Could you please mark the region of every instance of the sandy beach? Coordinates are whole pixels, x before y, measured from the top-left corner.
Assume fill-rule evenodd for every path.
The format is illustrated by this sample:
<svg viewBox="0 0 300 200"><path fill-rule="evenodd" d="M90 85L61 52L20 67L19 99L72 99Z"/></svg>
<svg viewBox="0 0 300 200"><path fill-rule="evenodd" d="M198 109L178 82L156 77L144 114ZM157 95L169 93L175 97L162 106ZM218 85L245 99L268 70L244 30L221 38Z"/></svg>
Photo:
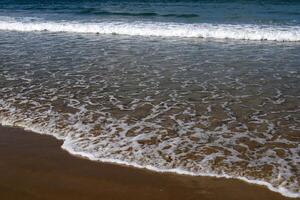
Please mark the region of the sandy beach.
<svg viewBox="0 0 300 200"><path fill-rule="evenodd" d="M74 200L79 199L123 199L173 199L171 200L181 199L192 200L197 199L206 200L210 199L215 200L219 199L226 200L240 199L249 200L259 199L270 200L280 200L289 199L270 191L265 187L249 184L241 181L206 177L192 177L173 174L158 173L145 170L111 164L95 162L80 158L75 157L60 148L62 142L57 140L52 137L29 132L16 128L0 127L0 166L1 173L0 190L0 198L7 200L28 199L32 200L39 199L70 199Z"/></svg>

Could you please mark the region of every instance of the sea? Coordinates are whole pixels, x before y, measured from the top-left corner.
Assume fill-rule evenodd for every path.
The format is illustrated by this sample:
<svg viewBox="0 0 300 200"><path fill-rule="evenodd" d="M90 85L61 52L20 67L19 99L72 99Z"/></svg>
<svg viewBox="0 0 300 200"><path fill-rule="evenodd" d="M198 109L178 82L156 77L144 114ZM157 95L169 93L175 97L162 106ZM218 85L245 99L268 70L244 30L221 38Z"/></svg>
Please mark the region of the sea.
<svg viewBox="0 0 300 200"><path fill-rule="evenodd" d="M162 172L168 172L196 176L208 176L233 178L264 186L287 197L300 197L300 0L156 0L151 1L111 0L0 0L0 121L2 125L19 127L42 134L51 135L63 141L62 148L75 155L102 162L109 162Z"/></svg>

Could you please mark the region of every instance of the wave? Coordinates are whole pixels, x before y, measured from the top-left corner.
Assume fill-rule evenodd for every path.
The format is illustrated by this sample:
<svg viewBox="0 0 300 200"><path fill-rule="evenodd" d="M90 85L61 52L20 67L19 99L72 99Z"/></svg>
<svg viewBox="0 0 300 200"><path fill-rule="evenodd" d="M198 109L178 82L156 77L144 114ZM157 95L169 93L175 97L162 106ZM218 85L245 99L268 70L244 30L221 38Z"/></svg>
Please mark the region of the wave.
<svg viewBox="0 0 300 200"><path fill-rule="evenodd" d="M162 17L172 17L185 18L200 17L196 14L161 14L153 12L136 12L138 13L132 12L120 12L102 11L98 11L92 8L91 8L80 11L78 14L88 14L113 16L139 16L146 17L144 16L155 17L155 16Z"/></svg>
<svg viewBox="0 0 300 200"><path fill-rule="evenodd" d="M128 162L118 159L103 158L99 158L92 154L88 152L80 151L74 145L72 139L68 137L63 137L58 133L54 130L48 130L44 128L36 126L23 124L16 125L13 121L15 120L0 118L0 125L4 126L15 127L23 128L25 130L34 132L39 134L52 136L59 140L63 141L61 148L73 155L78 156L94 161L104 162L134 167L136 168L145 169L162 173L174 173L182 175L197 176L203 176L221 178L232 179L236 179L244 181L248 183L265 186L271 191L279 193L284 196L292 198L299 198L300 194L292 192L282 186L276 187L266 181L251 179L241 176L233 176L229 175L224 172L220 174L215 173L211 172L204 172L194 173L180 168L164 169L159 168L151 165L141 165L137 163L133 162Z"/></svg>
<svg viewBox="0 0 300 200"><path fill-rule="evenodd" d="M153 22L108 22L88 23L72 21L67 22L65 21L32 21L30 22L22 20L17 20L14 18L7 18L0 19L0 30L15 31L38 31L61 32L80 33L111 34L137 36L177 37L184 38L204 38L225 39L248 40L263 40L287 42L296 42L300 41L300 26L276 26L256 25L242 24L238 25L222 24L214 24L202 23L194 24Z"/></svg>

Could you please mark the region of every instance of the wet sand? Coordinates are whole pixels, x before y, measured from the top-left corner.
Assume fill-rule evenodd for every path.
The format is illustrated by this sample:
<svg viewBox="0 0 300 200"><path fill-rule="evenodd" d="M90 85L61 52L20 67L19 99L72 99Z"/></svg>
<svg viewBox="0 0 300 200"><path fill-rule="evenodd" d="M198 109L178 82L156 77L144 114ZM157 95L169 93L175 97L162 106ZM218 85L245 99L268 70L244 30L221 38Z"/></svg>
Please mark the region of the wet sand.
<svg viewBox="0 0 300 200"><path fill-rule="evenodd" d="M198 199L203 200L215 200L219 199L226 200L255 200L259 199L268 200L279 200L290 199L270 191L264 187L246 183L238 180L224 179L205 177L193 177L173 174L150 172L152 171L104 163L93 162L82 158L75 157L60 148L62 142L57 140L52 137L29 132L16 128L0 127L0 199L7 200L23 200L50 199L57 200L62 199L66 200L70 199L75 200L80 199L84 200L95 199L115 200L120 199L124 200L131 199L158 199L163 200L170 199L175 200L179 199L190 200Z"/></svg>

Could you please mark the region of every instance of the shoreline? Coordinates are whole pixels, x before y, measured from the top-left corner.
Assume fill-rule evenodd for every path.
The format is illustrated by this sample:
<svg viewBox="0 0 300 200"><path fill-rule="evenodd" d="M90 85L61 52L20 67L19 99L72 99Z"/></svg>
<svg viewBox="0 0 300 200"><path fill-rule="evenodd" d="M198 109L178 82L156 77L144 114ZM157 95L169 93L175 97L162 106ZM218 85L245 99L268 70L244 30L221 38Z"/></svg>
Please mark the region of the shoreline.
<svg viewBox="0 0 300 200"><path fill-rule="evenodd" d="M0 127L4 127L16 129L20 129L26 132L30 132L34 134L38 134L40 135L52 137L61 142L60 149L66 151L69 155L94 162L120 166L127 167L135 169L150 171L155 173L164 174L171 174L183 176L204 177L215 178L220 179L231 180L235 180L240 181L244 183L258 186L267 188L269 191L277 193L283 197L285 197L289 199L293 199L300 200L300 196L296 193L292 193L284 188L277 188L273 187L270 183L264 181L258 180L254 180L248 179L244 177L233 177L229 175L225 174L219 175L218 174L204 173L195 174L187 171L181 170L176 168L168 170L160 169L149 165L147 166L142 166L135 163L130 163L120 160L110 159L104 158L100 159L95 157L91 154L83 152L73 150L72 146L69 146L69 142L64 138L58 135L58 133L42 132L44 131L37 127L31 127L29 128L24 125L19 125L15 126L8 120L1 120Z"/></svg>
<svg viewBox="0 0 300 200"><path fill-rule="evenodd" d="M38 134L18 128L6 127L0 126L0 158L1 156L0 165L1 171L5 172L0 182L0 197L7 197L4 199L25 199L24 195L31 199L96 199L103 196L107 199L204 199L268 199L272 200L283 199L300 199L298 198L288 198L274 192L263 186L247 183L241 180L200 176L190 176L171 173L163 173L116 164L97 162L75 156L66 151L61 149L62 142L51 136Z"/></svg>

